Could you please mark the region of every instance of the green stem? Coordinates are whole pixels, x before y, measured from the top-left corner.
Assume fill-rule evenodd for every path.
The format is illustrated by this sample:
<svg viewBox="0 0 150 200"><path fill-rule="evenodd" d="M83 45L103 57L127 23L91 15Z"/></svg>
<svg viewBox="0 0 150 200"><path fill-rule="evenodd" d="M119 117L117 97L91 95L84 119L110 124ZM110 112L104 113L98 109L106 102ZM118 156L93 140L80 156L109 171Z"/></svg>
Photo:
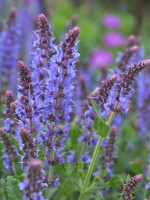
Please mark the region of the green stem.
<svg viewBox="0 0 150 200"><path fill-rule="evenodd" d="M100 148L103 138L103 137L100 136L99 140L98 141L93 155L92 158L88 171L85 181L82 192L81 193L79 197L79 200L82 200L83 198L83 196L87 187L92 173L95 162Z"/></svg>
<svg viewBox="0 0 150 200"><path fill-rule="evenodd" d="M53 173L53 168L52 164L49 168L48 178L48 182L51 182L52 181Z"/></svg>
<svg viewBox="0 0 150 200"><path fill-rule="evenodd" d="M80 177L79 182L79 186L82 191L82 179Z"/></svg>
<svg viewBox="0 0 150 200"><path fill-rule="evenodd" d="M50 164L48 175L48 182L51 182L53 178L53 168L55 168L51 165ZM50 199L51 193L50 195L51 191L50 189L47 189L46 194L46 198L49 199ZM54 158L54 153L52 150L51 153L50 160L53 160Z"/></svg>
<svg viewBox="0 0 150 200"><path fill-rule="evenodd" d="M112 112L107 122L107 125L110 125L116 114L116 112ZM117 102L115 107L115 111L116 110L119 104L119 102Z"/></svg>
<svg viewBox="0 0 150 200"><path fill-rule="evenodd" d="M91 177L91 176L95 163L99 150L100 149L103 138L101 135L100 137L95 148L94 153L92 157L92 159L89 167L88 170L85 181L83 188L83 190L81 192L78 200L83 200L84 193L86 192L86 189L88 185L89 181ZM116 114L115 112L112 112L107 122L107 125L110 125L112 121ZM119 103L118 101L115 107L116 110L117 108Z"/></svg>

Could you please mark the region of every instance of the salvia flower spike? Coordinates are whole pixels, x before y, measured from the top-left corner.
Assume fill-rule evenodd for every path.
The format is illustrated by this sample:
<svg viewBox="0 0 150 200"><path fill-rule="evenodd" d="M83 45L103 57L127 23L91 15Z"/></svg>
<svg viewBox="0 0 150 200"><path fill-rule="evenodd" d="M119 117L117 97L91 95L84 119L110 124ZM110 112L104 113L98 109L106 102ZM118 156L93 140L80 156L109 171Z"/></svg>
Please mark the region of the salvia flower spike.
<svg viewBox="0 0 150 200"><path fill-rule="evenodd" d="M132 195L132 194L137 187L141 182L143 180L143 176L144 175L140 174L138 175L137 175L131 178L127 183L128 184L124 184L123 187L124 193L120 195L122 200L132 200L134 199Z"/></svg>
<svg viewBox="0 0 150 200"><path fill-rule="evenodd" d="M4 95L6 90L9 88L10 90L11 88L16 95L16 93L17 89L15 84L14 83L17 77L17 70L16 65L18 57L18 40L19 36L16 21L16 8L14 7L13 6L10 10L8 19L4 28L1 34L0 41L0 67L1 65L0 72L1 79L0 77L1 92L1 95Z"/></svg>
<svg viewBox="0 0 150 200"><path fill-rule="evenodd" d="M45 174L42 168L42 162L40 160L36 159L32 159L29 164L28 171L27 170L27 175L23 183L21 181L19 184L20 189L25 191L24 192L25 196L24 197L25 200L30 199L37 199L44 200L42 193L42 185L44 182L45 178Z"/></svg>
<svg viewBox="0 0 150 200"><path fill-rule="evenodd" d="M36 151L34 150L35 146L35 142L34 144L32 133L29 132L25 127L21 127L20 130L20 136L22 144L22 149L25 153L24 157L23 158L23 162L25 166L27 166L31 159L36 158Z"/></svg>
<svg viewBox="0 0 150 200"><path fill-rule="evenodd" d="M116 133L117 130L115 126L112 126L110 130L109 137L109 138L105 147L104 146L104 151L102 155L102 161L103 169L108 169L108 173L107 174L104 178L105 179L107 179L113 175L112 171L114 170L112 170L114 163L113 158L113 154L115 149Z"/></svg>
<svg viewBox="0 0 150 200"><path fill-rule="evenodd" d="M5 94L5 102L6 110L5 108L4 113L6 118L4 122L5 125L4 125L3 129L9 133L13 134L14 136L16 133L17 124L16 117L16 107L15 98L13 92L11 90L7 90Z"/></svg>
<svg viewBox="0 0 150 200"><path fill-rule="evenodd" d="M3 154L4 159L3 163L8 170L12 173L14 174L13 164L12 163L16 157L17 155L17 151L15 147L11 141L11 140L4 129L2 128L0 128L0 137L2 141L4 148L4 156Z"/></svg>
<svg viewBox="0 0 150 200"><path fill-rule="evenodd" d="M34 132L34 128L33 123L35 118L34 117L34 110L33 93L32 79L29 68L27 67L23 61L18 61L19 80L19 82L18 97L16 101L17 107L16 112L20 121L24 124L24 126L26 125L32 134Z"/></svg>

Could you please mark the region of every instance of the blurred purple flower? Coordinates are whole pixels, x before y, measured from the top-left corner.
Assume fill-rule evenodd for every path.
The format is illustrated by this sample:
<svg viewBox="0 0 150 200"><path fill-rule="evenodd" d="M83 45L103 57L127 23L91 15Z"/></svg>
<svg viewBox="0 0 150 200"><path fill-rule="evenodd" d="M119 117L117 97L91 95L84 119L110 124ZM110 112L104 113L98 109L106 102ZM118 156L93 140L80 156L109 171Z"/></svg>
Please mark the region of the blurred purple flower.
<svg viewBox="0 0 150 200"><path fill-rule="evenodd" d="M23 190L24 196L23 194L23 199L25 200L29 199L36 200L41 199L39 200L44 200L44 198L41 189L42 191L43 184L45 180L46 176L44 170L42 168L42 163L41 161L36 159L32 159L29 164L26 176L24 182L19 182L18 187L19 185L20 190Z"/></svg>
<svg viewBox="0 0 150 200"><path fill-rule="evenodd" d="M149 191L150 189L150 181L148 184L146 184L145 188L147 188L145 189Z"/></svg>
<svg viewBox="0 0 150 200"><path fill-rule="evenodd" d="M96 170L93 174L93 176L97 176L101 171L101 167L99 165L97 171Z"/></svg>
<svg viewBox="0 0 150 200"><path fill-rule="evenodd" d="M96 68L105 68L109 66L112 62L113 61L113 57L112 57L111 53L108 52L101 49L98 49L94 51L91 57L90 61L91 65L95 67Z"/></svg>
<svg viewBox="0 0 150 200"><path fill-rule="evenodd" d="M67 163L69 164L75 162L75 155L73 151L70 151L70 154L67 158Z"/></svg>
<svg viewBox="0 0 150 200"><path fill-rule="evenodd" d="M101 19L103 25L108 28L116 28L120 27L121 23L120 19L115 15L107 14L106 14L102 17L102 21Z"/></svg>
<svg viewBox="0 0 150 200"><path fill-rule="evenodd" d="M85 163L90 164L91 160L92 159L88 156L89 152L86 152L85 154L81 156L81 159L83 163Z"/></svg>
<svg viewBox="0 0 150 200"><path fill-rule="evenodd" d="M13 6L10 10L8 19L1 33L0 38L0 88L7 88L11 89L16 95L17 88L16 84L12 84L16 81L17 77L17 68L16 68L18 56L18 43L19 33L18 28L16 22L16 8L14 7Z"/></svg>
<svg viewBox="0 0 150 200"><path fill-rule="evenodd" d="M111 33L106 33L103 38L103 41L104 45L108 47L113 48L123 45L125 41L125 37L121 34L116 32L109 32Z"/></svg>

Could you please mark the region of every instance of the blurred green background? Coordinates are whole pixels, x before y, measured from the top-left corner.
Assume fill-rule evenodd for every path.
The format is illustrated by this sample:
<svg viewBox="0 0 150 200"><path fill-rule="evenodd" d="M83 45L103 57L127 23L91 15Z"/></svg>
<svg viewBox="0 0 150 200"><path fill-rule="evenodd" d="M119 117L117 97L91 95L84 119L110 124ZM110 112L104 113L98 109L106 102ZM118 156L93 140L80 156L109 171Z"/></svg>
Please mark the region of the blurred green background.
<svg viewBox="0 0 150 200"><path fill-rule="evenodd" d="M150 15L150 0L90 0L39 0L42 6L42 10L49 20L52 26L52 31L56 37L56 41L59 41L62 35L62 34L66 32L65 25L66 27L67 22L71 20L72 16L77 15L78 19L76 24L81 28L79 49L81 62L83 62L88 54L95 48L103 48L102 38L103 34L107 31L105 27L102 26L101 19L104 14L114 14L118 16L121 20L122 24L117 31L118 31L127 37L132 34L141 35L141 42L145 49L147 55L150 49L150 42L149 38L150 32L150 25L149 21ZM22 1L18 0L4 0L8 2L6 8L3 13L5 19L7 17L10 6L16 6ZM114 57L118 56L118 51L122 50L123 46L120 48L116 48L113 52ZM27 0L30 2L36 0Z"/></svg>

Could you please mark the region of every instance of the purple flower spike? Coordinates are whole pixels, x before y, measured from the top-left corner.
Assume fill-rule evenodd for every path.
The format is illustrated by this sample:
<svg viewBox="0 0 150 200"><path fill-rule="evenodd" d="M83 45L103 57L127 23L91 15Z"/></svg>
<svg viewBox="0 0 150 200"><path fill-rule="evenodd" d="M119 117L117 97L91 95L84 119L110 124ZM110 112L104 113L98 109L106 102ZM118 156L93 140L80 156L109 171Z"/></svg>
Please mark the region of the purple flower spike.
<svg viewBox="0 0 150 200"><path fill-rule="evenodd" d="M36 125L38 123L35 116L35 111L33 95L33 90L32 79L29 68L27 67L23 61L18 61L19 78L19 82L18 97L16 103L17 105L16 112L18 116L19 120L18 125L21 126L26 126L30 132L30 133L34 133L36 131L34 125L36 121ZM21 121L21 125L20 123Z"/></svg>
<svg viewBox="0 0 150 200"><path fill-rule="evenodd" d="M116 127L114 126L112 126L110 130L109 138L107 142L107 144L104 149L102 157L102 161L103 169L108 169L108 172L104 178L104 180L105 180L111 177L112 175L113 170L112 169L114 164L113 159L114 158L113 153L115 149L116 133Z"/></svg>
<svg viewBox="0 0 150 200"><path fill-rule="evenodd" d="M101 49L98 49L94 51L91 57L90 62L91 66L92 66L96 68L106 68L112 64L113 58L111 54L111 53L108 52Z"/></svg>
<svg viewBox="0 0 150 200"><path fill-rule="evenodd" d="M13 170L12 162L17 155L17 153L16 149L11 141L11 140L8 136L6 132L3 128L0 128L0 138L2 141L4 148L4 156L3 156L5 160L3 161L5 162L3 162L6 168L10 171L12 172L10 173L14 173Z"/></svg>
<svg viewBox="0 0 150 200"><path fill-rule="evenodd" d="M44 200L43 196L42 195L42 189L43 183L45 179L45 174L43 170L42 169L42 163L41 161L36 159L32 159L30 162L27 173L27 175L23 183L22 182L20 183L19 184L20 189L23 190L25 196L23 197L25 200L30 199L36 200L41 199L39 200Z"/></svg>
<svg viewBox="0 0 150 200"><path fill-rule="evenodd" d="M49 65L53 65L52 61L50 60L52 55L56 53L56 47L53 43L54 38L53 35L50 30L51 28L47 19L44 14L40 14L37 21L38 29L35 33L36 38L33 45L34 49L33 54L32 52L33 56L32 62L31 69L33 84L34 92L34 96L36 107L36 113L39 117L40 115L40 113L43 112L43 102L45 97L47 97L43 95L45 88L46 87L45 82L48 75L47 69L49 69ZM44 117L43 122L47 120L45 119L48 117Z"/></svg>
<svg viewBox="0 0 150 200"><path fill-rule="evenodd" d="M11 88L16 95L17 87L16 89L16 84L13 83L17 80L17 68L16 68L18 56L18 31L16 23L16 8L14 7L13 6L10 10L9 16L5 26L4 27L1 34L0 39L0 90L2 86L3 90L0 91L1 94L0 95L4 95L3 92L4 91L9 88L10 90Z"/></svg>
<svg viewBox="0 0 150 200"><path fill-rule="evenodd" d="M104 45L108 47L113 48L118 47L124 44L125 40L125 38L122 34L115 32L109 32L111 33L106 33L103 38Z"/></svg>
<svg viewBox="0 0 150 200"><path fill-rule="evenodd" d="M20 136L22 143L22 148L25 153L26 153L23 158L24 165L27 166L30 160L36 157L36 151L34 150L35 146L32 135L31 134L25 127L22 127L20 130Z"/></svg>
<svg viewBox="0 0 150 200"><path fill-rule="evenodd" d="M16 108L16 104L14 102L15 100L13 92L11 90L7 90L5 95L6 97L4 98L6 98L5 102L6 108L4 111L4 113L6 117L5 122L4 120L4 124L5 124L3 128L9 133L13 134L14 136L16 133L17 124L16 117L16 111L15 113Z"/></svg>
<svg viewBox="0 0 150 200"><path fill-rule="evenodd" d="M120 27L121 23L120 19L115 15L107 14L106 14L102 17L102 21L101 19L103 25L108 28L116 28Z"/></svg>
<svg viewBox="0 0 150 200"><path fill-rule="evenodd" d="M60 45L57 49L57 53L50 58L49 63L46 70L47 74L45 85L46 89L45 88L44 95L45 99L43 103L42 115L44 111L45 116L44 117L44 121L49 127L46 136L45 134L46 140L46 144L53 147L54 152L56 147L63 147L63 143L65 140L68 133L69 128L69 124L70 114L72 110L72 104L73 104L72 100L74 85L74 79L76 75L75 70L75 66L79 55L76 50L77 40L80 32L80 28L74 27L66 36L65 40ZM55 139L54 141L54 136L57 137L57 143ZM64 126L61 126L63 122ZM48 123L51 121L51 124Z"/></svg>
<svg viewBox="0 0 150 200"><path fill-rule="evenodd" d="M123 187L124 193L120 195L122 200L127 200L127 199L131 200L134 199L132 195L132 194L137 187L143 179L143 175L142 174L138 174L140 175L137 175L131 178L127 183L128 184L124 184Z"/></svg>

